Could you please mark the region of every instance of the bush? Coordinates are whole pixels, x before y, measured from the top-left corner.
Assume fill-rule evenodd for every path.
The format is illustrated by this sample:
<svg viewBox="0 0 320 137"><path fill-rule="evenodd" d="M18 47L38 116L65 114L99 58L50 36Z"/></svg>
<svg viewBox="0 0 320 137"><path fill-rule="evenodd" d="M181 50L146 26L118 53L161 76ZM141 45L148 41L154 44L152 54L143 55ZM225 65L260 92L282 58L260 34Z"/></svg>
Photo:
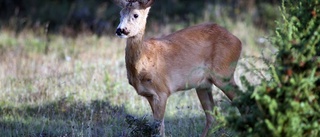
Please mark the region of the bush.
<svg viewBox="0 0 320 137"><path fill-rule="evenodd" d="M320 136L320 36L320 21L319 17L320 13L320 2L317 0L298 1L292 0L283 1L281 9L282 13L282 20L277 21L277 26L275 30L275 36L271 39L271 43L279 49L274 63L269 63L269 73L273 77L269 80L264 79L258 86L250 86L248 82L244 79L243 81L247 88L246 94L244 94L233 103L238 106L243 105L250 110L247 114L242 108L240 117L227 117L228 122L228 126L232 127L240 136L286 136L290 137L299 136L311 136L313 137Z"/></svg>
<svg viewBox="0 0 320 137"><path fill-rule="evenodd" d="M150 137L155 137L159 136L160 132L159 129L161 125L161 123L160 121L148 122L147 118L146 120L146 115L142 117L137 118L133 116L129 115L127 115L126 118L126 122L127 122L129 126L128 126L130 130L129 131L129 136L132 137L143 137L141 136Z"/></svg>

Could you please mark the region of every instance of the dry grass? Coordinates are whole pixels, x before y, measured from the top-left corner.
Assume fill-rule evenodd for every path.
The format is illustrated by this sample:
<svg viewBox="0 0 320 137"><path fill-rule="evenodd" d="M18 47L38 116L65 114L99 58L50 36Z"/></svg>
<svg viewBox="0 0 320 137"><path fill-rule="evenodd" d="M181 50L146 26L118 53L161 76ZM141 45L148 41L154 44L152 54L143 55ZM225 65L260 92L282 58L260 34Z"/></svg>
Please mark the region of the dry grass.
<svg viewBox="0 0 320 137"><path fill-rule="evenodd" d="M28 30L23 32L16 36L11 31L0 31L0 136L124 136L128 135L127 125L124 120L126 114L132 114L138 116L142 116L146 114L151 119L151 111L147 102L144 98L138 96L132 87L127 83L126 76L124 58L124 53L125 41L114 37L106 37L99 38L93 35L83 34L74 39L65 37L60 35L50 35L48 36ZM204 115L197 97L194 91L187 91L175 94L169 98L168 105L166 112L166 135L171 136L199 136L204 126ZM266 44L257 42L258 38L266 35L265 33L257 30L251 26L240 22L233 25L231 31L242 40L244 47L244 55L256 56L260 54L259 50L263 48L270 47ZM228 106L228 102L218 90L214 90L214 94L218 105L223 109ZM237 71L237 78L246 71L240 67ZM247 62L243 58L241 62Z"/></svg>

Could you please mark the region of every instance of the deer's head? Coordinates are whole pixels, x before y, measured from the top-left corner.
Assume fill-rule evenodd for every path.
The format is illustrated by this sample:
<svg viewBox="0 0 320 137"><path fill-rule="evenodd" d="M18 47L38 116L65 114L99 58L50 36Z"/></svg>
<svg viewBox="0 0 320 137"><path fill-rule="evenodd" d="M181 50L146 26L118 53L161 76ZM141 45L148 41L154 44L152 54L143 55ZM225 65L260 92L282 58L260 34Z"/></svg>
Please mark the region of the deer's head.
<svg viewBox="0 0 320 137"><path fill-rule="evenodd" d="M145 27L148 14L151 5L153 4L154 0L115 0L116 3L122 8L123 8L120 13L121 18L120 19L120 23L117 28L116 33L116 35L122 38L126 38L133 37L139 34L143 34L144 32Z"/></svg>

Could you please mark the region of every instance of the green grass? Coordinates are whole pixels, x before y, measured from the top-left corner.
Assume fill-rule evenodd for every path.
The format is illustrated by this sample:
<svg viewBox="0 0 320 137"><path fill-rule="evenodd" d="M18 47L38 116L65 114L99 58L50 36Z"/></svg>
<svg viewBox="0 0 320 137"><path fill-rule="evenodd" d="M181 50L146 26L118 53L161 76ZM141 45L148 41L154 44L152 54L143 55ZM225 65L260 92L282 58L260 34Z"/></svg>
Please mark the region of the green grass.
<svg viewBox="0 0 320 137"><path fill-rule="evenodd" d="M29 31L21 33L18 37L14 37L12 33L4 31L0 34L0 45L6 51L1 53L0 80L1 78L0 89L0 136L114 136L118 136L123 134L127 134L128 126L124 120L126 114L131 114L137 116L147 115L151 119L151 111L146 100L136 94L133 88L127 84L124 60L124 41L116 38L111 38L107 37L99 38L89 35L82 35L75 39L65 38L62 36L50 36L52 40L49 44L49 51L47 55L37 49L41 46L45 45L44 37L36 35ZM195 136L200 133L203 125L201 109L197 101L194 93L189 92L182 94L176 94L184 97L177 102L170 100L168 104L174 103L181 103L173 106L169 105L167 112L167 129L168 135L187 135L189 130ZM193 123L196 125L186 127L185 130L176 130L189 125L188 123ZM189 94L195 97L189 97L185 94Z"/></svg>
<svg viewBox="0 0 320 137"><path fill-rule="evenodd" d="M127 136L129 131L128 125L125 121L125 116L128 114L140 117L146 115L148 119L152 119L151 110L146 99L137 95L135 90L127 83L124 56L125 40L116 38L112 36L106 36L99 38L94 35L82 34L75 38L69 38L59 35L44 35L26 29L16 36L10 31L0 31L0 136L92 136ZM169 98L165 116L166 132L166 136L199 136L205 124L205 117L195 92L191 91L179 92L173 95ZM255 29L252 25L241 22L234 22L226 19L228 25L226 27L234 34L240 38L243 44L243 55L260 56L260 48L270 47L267 43L256 43L257 38L266 36L265 32ZM228 102L216 88L214 93L218 107L222 110L230 106ZM251 74L243 74L244 70L240 68L237 72L236 76L245 75ZM240 62L247 62L243 58ZM169 28L164 28L164 30L172 30ZM252 62L259 65L259 62ZM175 26L170 24L168 27Z"/></svg>

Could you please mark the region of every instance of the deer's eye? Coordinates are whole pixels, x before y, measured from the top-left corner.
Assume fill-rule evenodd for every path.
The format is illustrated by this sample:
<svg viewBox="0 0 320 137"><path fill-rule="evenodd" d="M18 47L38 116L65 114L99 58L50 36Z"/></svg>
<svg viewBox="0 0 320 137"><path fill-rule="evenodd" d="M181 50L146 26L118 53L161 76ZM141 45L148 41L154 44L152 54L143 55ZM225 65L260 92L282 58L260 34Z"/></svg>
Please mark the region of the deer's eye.
<svg viewBox="0 0 320 137"><path fill-rule="evenodd" d="M138 18L139 15L137 14L132 15L135 17L133 18Z"/></svg>

